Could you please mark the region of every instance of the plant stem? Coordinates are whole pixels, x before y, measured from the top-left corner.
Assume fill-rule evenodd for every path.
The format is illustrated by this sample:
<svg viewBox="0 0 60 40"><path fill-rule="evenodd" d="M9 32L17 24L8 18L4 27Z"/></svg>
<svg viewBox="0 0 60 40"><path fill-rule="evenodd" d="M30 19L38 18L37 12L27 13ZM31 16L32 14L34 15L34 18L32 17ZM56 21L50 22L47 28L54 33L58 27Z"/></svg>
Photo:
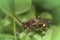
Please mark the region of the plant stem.
<svg viewBox="0 0 60 40"><path fill-rule="evenodd" d="M22 23L16 15L15 14L13 15L22 25Z"/></svg>
<svg viewBox="0 0 60 40"><path fill-rule="evenodd" d="M16 37L16 27L15 20L13 20L13 25L14 33L14 37L15 39L13 40L17 40Z"/></svg>

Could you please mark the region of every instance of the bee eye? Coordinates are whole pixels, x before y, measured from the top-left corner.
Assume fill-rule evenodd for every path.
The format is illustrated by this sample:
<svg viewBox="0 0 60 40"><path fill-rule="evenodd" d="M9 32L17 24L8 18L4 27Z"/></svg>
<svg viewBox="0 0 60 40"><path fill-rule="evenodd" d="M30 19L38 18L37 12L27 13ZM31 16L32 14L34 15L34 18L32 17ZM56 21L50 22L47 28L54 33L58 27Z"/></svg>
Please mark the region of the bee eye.
<svg viewBox="0 0 60 40"><path fill-rule="evenodd" d="M46 26L46 24L43 24L43 26Z"/></svg>

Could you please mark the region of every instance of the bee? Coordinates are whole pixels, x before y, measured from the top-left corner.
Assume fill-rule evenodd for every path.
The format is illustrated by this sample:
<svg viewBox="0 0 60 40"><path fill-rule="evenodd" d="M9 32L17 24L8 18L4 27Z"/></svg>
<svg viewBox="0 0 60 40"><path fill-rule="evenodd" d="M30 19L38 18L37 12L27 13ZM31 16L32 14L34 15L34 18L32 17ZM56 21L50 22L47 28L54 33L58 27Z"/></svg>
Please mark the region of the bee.
<svg viewBox="0 0 60 40"><path fill-rule="evenodd" d="M16 16L16 15L13 16L22 24L22 28L25 29L30 28L28 29L32 29L41 28L43 30L51 24L53 23L51 19L45 18L41 18L39 15L37 19L31 19L27 21L22 23Z"/></svg>
<svg viewBox="0 0 60 40"><path fill-rule="evenodd" d="M47 27L52 23L52 20L50 19L46 19L48 18L42 19L39 15L38 18L36 20L32 19L28 21L23 23L22 27L26 29L29 28L41 28L43 30Z"/></svg>
<svg viewBox="0 0 60 40"><path fill-rule="evenodd" d="M23 26L19 29L18 30L16 34L19 35L20 31L21 33L24 28L24 30L29 29L26 31L30 32L31 30L36 33L39 32L42 34L45 34L42 32L45 32L48 27L53 23L51 19L46 18L42 18L39 16L38 15L37 19L31 19L27 21L22 23L17 17L15 14L14 16L22 25ZM40 30L37 30L38 29Z"/></svg>

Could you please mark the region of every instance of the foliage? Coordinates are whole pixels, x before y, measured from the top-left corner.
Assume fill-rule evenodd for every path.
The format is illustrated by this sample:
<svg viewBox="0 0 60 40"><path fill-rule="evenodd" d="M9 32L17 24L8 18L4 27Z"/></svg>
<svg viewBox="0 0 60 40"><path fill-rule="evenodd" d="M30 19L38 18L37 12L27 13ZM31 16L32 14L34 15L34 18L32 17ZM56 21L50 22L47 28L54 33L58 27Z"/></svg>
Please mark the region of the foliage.
<svg viewBox="0 0 60 40"><path fill-rule="evenodd" d="M60 40L60 17L59 19L60 15L60 0L0 0L0 40ZM53 20L53 24L49 26L51 27L46 31L44 36L41 37L41 34L39 32L35 34L34 32L29 32L28 34L27 30L23 30L21 27L21 22L24 22L31 19L35 19L38 17L36 16L41 16L43 18L48 18ZM19 19L18 21L16 18L16 17ZM38 11L39 9L39 13ZM37 9L38 9L38 10L37 11ZM41 11L42 11L42 12L41 13ZM14 15L15 15L15 16L14 17ZM19 20L20 20L20 21L19 22ZM21 30L22 30L22 31L21 32Z"/></svg>

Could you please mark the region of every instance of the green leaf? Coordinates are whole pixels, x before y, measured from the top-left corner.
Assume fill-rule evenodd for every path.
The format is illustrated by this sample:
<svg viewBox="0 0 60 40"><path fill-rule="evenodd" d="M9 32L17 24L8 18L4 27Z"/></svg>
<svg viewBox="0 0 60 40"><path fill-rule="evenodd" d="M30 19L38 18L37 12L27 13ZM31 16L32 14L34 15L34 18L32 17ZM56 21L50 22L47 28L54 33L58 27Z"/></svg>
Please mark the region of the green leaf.
<svg viewBox="0 0 60 40"><path fill-rule="evenodd" d="M51 14L52 14L54 23L56 25L60 25L60 8L56 8L58 9L53 10Z"/></svg>
<svg viewBox="0 0 60 40"><path fill-rule="evenodd" d="M56 26L52 26L53 33L52 34L51 40L60 40L60 25Z"/></svg>
<svg viewBox="0 0 60 40"><path fill-rule="evenodd" d="M34 34L33 37L37 40L41 40L41 36L37 34Z"/></svg>
<svg viewBox="0 0 60 40"><path fill-rule="evenodd" d="M5 14L10 15L14 13L19 14L23 13L27 11L31 8L31 0L0 0L0 8Z"/></svg>
<svg viewBox="0 0 60 40"><path fill-rule="evenodd" d="M31 40L29 36L27 36L29 35L24 32L22 32L22 34L21 32L19 36L21 40Z"/></svg>
<svg viewBox="0 0 60 40"><path fill-rule="evenodd" d="M8 15L12 14L12 13L9 6L9 1L7 0L0 0L0 9L5 13Z"/></svg>
<svg viewBox="0 0 60 40"><path fill-rule="evenodd" d="M14 36L8 35L0 34L0 40L14 40Z"/></svg>
<svg viewBox="0 0 60 40"><path fill-rule="evenodd" d="M39 15L43 18L53 19L52 18L52 17L51 13L47 12L43 12Z"/></svg>
<svg viewBox="0 0 60 40"><path fill-rule="evenodd" d="M60 0L44 0L46 1L42 1L44 2L43 7L47 9L51 9L60 8L60 1L59 3Z"/></svg>
<svg viewBox="0 0 60 40"><path fill-rule="evenodd" d="M0 10L0 19L4 19L6 15Z"/></svg>
<svg viewBox="0 0 60 40"><path fill-rule="evenodd" d="M8 16L2 20L1 21L1 22L3 25L5 27L11 24L11 22Z"/></svg>
<svg viewBox="0 0 60 40"><path fill-rule="evenodd" d="M52 36L52 30L50 29L49 28L45 34L46 35L42 37L42 40L51 40Z"/></svg>
<svg viewBox="0 0 60 40"><path fill-rule="evenodd" d="M44 8L45 9L54 9L60 7L60 0L33 0L33 2L37 4L39 6Z"/></svg>
<svg viewBox="0 0 60 40"><path fill-rule="evenodd" d="M20 14L23 13L27 11L31 8L31 2L32 4L31 0L15 0L15 13L19 14L18 13Z"/></svg>
<svg viewBox="0 0 60 40"><path fill-rule="evenodd" d="M31 11L29 11L24 14L22 14L18 16L22 22L24 22L31 19L35 19L36 18L35 14L35 10L33 6L30 10Z"/></svg>

